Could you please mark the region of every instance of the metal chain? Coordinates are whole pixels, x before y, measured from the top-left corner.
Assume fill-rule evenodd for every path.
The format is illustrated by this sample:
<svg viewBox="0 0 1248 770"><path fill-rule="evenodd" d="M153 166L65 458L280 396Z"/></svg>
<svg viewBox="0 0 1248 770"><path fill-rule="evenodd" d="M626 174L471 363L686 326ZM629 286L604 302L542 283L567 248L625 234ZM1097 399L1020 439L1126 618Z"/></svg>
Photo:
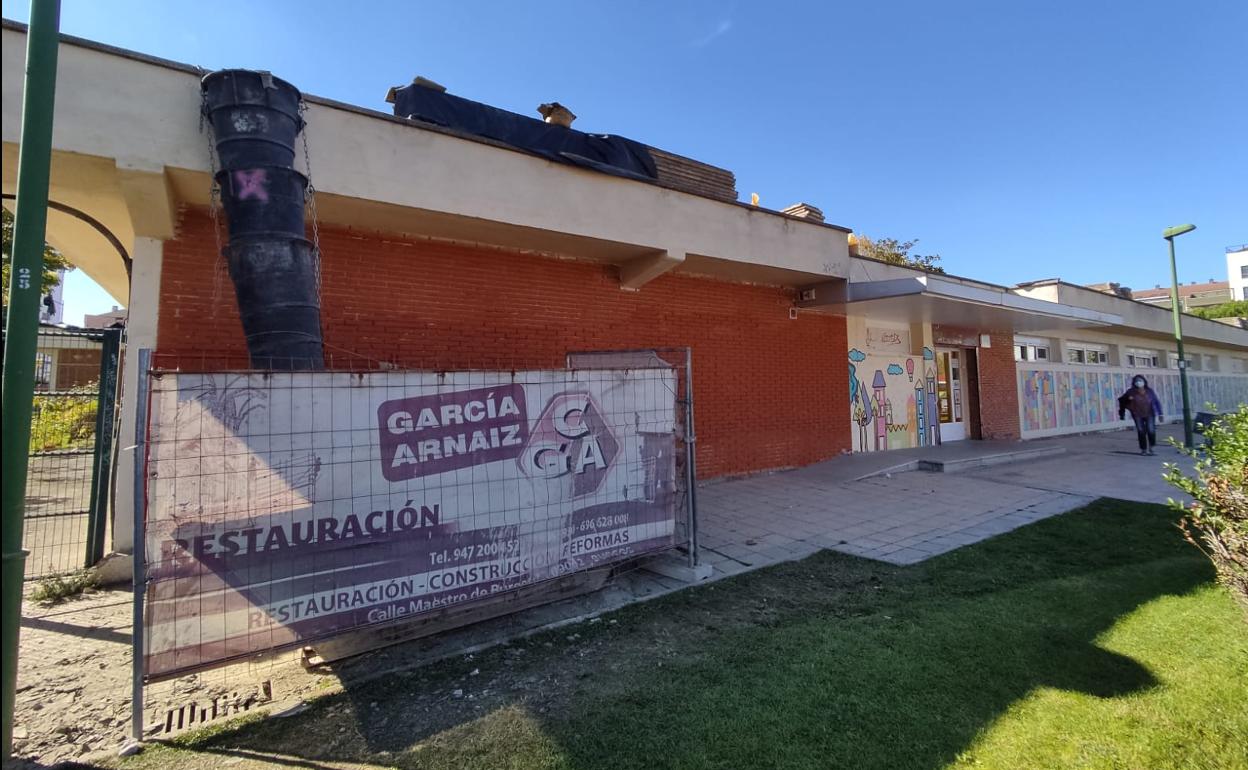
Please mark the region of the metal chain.
<svg viewBox="0 0 1248 770"><path fill-rule="evenodd" d="M302 141L305 164L305 171L308 180L307 189L307 204L311 218L313 235L313 252L317 305L321 305L322 280L321 275L321 253L319 235L319 219L316 203L316 192L312 179L312 175L308 145L308 123L304 116L307 111L307 103L301 99L299 110L302 127ZM322 321L322 337L324 337L324 330Z"/></svg>
<svg viewBox="0 0 1248 770"><path fill-rule="evenodd" d="M210 117L207 110L207 93L201 90L201 108L199 124L200 133L206 133L210 163L210 191L209 208L216 248L213 269L213 289L211 317L215 319L218 307L222 299L224 276L228 270L223 250L220 214L222 193L217 180L218 160L215 148L215 136Z"/></svg>

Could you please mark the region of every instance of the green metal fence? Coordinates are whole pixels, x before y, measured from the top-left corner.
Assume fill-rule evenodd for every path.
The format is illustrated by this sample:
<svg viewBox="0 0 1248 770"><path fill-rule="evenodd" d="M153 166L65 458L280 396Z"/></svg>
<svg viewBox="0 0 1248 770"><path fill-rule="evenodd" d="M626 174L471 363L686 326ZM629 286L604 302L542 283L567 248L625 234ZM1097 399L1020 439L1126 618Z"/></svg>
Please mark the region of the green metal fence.
<svg viewBox="0 0 1248 770"><path fill-rule="evenodd" d="M120 330L64 330L41 328L38 339L22 542L29 551L24 573L27 579L63 574L94 565L102 556L110 506Z"/></svg>

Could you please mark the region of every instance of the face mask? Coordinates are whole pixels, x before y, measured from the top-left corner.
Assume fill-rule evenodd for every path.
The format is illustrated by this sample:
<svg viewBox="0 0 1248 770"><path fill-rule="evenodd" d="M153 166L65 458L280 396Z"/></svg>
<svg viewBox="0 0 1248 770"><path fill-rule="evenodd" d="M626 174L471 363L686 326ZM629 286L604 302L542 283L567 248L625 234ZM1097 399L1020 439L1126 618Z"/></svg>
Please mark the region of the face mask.
<svg viewBox="0 0 1248 770"><path fill-rule="evenodd" d="M1134 380L1133 385L1137 388L1143 388L1145 383L1141 380Z"/></svg>

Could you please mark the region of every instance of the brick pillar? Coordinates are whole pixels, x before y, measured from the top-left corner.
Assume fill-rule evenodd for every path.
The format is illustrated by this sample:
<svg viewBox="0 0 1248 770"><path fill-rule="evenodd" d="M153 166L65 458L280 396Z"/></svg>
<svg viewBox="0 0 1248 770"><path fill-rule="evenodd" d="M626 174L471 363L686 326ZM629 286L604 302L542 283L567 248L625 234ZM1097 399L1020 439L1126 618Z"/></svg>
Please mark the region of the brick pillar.
<svg viewBox="0 0 1248 770"><path fill-rule="evenodd" d="M1020 438L1020 432L1016 364L1013 353L1013 333L1007 332L991 332L991 348L980 347L977 352L979 365L981 430L983 439L1007 440Z"/></svg>

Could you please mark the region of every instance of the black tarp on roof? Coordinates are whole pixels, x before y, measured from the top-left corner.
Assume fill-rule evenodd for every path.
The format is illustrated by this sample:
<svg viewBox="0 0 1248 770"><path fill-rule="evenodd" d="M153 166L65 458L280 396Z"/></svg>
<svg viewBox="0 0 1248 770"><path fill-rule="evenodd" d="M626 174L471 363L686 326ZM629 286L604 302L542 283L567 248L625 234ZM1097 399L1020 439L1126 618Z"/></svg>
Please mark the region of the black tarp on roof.
<svg viewBox="0 0 1248 770"><path fill-rule="evenodd" d="M469 134L485 137L529 151L555 161L575 164L615 175L653 180L657 175L655 165L646 145L615 135L590 134L557 125L414 84L393 89L394 111L395 116L427 122Z"/></svg>

